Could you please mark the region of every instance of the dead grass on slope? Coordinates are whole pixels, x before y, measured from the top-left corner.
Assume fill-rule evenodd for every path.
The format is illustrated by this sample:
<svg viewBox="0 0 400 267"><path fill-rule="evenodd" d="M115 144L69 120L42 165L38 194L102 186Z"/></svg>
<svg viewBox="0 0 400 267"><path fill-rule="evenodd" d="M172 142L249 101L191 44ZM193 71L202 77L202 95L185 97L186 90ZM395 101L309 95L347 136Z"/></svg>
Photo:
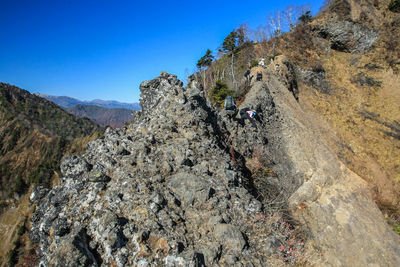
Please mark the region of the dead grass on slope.
<svg viewBox="0 0 400 267"><path fill-rule="evenodd" d="M365 67L371 60L371 55L359 56L341 52L331 51L331 55L322 61L326 72L327 78L335 91L331 94L324 94L314 90L302 90L302 101L306 108L321 116L328 122L338 135L340 142L334 142L333 148L342 161L352 170L358 174L368 182L373 193L374 199L386 215L400 214L399 203L400 197L400 108L400 78L389 69L379 67L370 69ZM371 81L377 81L376 85L360 85L355 79L360 72L365 73L365 77L371 78Z"/></svg>

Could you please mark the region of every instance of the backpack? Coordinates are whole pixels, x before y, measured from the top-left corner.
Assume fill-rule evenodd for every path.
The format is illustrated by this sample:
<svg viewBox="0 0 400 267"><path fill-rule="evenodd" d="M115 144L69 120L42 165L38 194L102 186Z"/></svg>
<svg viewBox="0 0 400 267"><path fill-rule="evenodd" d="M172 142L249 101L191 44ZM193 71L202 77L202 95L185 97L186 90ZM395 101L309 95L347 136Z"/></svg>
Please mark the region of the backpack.
<svg viewBox="0 0 400 267"><path fill-rule="evenodd" d="M234 100L233 96L226 96L224 104L224 109L227 110L235 110L236 108L235 100Z"/></svg>

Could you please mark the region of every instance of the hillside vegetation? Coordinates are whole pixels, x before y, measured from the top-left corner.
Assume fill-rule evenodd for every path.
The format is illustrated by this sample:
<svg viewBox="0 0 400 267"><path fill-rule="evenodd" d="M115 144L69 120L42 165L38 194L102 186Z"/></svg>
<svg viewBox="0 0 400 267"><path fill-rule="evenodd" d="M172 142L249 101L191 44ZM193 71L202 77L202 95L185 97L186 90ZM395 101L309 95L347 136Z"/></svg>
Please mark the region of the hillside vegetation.
<svg viewBox="0 0 400 267"><path fill-rule="evenodd" d="M48 185L52 176L58 169L59 161L61 157L75 139L84 137L101 130L99 126L95 124L88 119L80 119L66 112L53 103L31 94L29 92L7 84L0 83L0 107L1 111L0 116L1 125L0 132L1 179L1 195L2 199L9 197L11 192L22 193L28 188L29 184L37 184L42 183Z"/></svg>
<svg viewBox="0 0 400 267"><path fill-rule="evenodd" d="M30 189L31 185L42 185L46 187L51 186L51 182L59 177L59 169L60 161L64 153L81 152L88 141L99 137L103 129L88 119L80 119L68 113L53 103L37 96L31 94L27 91L5 83L0 83L0 199L1 203L0 218L0 238L7 241L2 242L0 257L3 261L8 261L6 254L14 248L21 246L20 240L24 230L18 237L17 241L18 246L13 246L19 227L25 228L27 219L29 215L28 198L25 194Z"/></svg>

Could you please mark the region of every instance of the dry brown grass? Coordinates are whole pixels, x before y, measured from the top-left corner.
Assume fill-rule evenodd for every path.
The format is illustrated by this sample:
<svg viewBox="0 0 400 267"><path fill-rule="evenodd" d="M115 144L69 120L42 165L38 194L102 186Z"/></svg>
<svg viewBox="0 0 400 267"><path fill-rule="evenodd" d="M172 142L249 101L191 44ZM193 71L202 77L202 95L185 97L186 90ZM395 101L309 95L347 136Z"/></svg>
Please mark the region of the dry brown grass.
<svg viewBox="0 0 400 267"><path fill-rule="evenodd" d="M20 266L33 266L32 263L35 259L35 254L31 254L31 251L34 250L34 246L28 236L27 232L19 237L17 233L18 227L22 225L27 218L27 228L30 229L29 223L33 208L29 202L29 198L31 191L30 189L26 194L22 195L19 201L15 201L11 203L4 203L6 207L0 215L0 266L8 266L8 253L15 247L14 242L19 238L22 244L19 250L19 262ZM45 144L51 143L51 139L47 137L47 138L35 130L35 136L31 146L22 147L24 148L17 156L13 155L14 158L11 158L15 163L20 165L27 164L34 166L40 160L39 147ZM73 141L69 146L66 153L75 153L79 154L83 152L87 143L96 139L102 137L102 133L96 133L84 138L79 138ZM58 184L59 174L55 172L50 185L54 186ZM29 158L29 162L24 161Z"/></svg>
<svg viewBox="0 0 400 267"><path fill-rule="evenodd" d="M0 262L1 266L7 266L8 258L8 252L14 248L14 241L18 238L17 231L19 226L23 225L25 219L29 217L32 211L32 207L29 203L29 198L30 194L28 193L16 202L4 212L0 216ZM25 244L29 245L29 241L26 235L25 238Z"/></svg>
<svg viewBox="0 0 400 267"><path fill-rule="evenodd" d="M400 121L400 77L389 69L370 70L363 68L367 63L371 63L371 59L374 55L370 53L363 56L356 56L346 53L332 51L329 57L323 58L324 66L330 83L336 88L346 88L337 90L331 95L322 94L317 91L303 86L301 96L304 107L325 119L336 132L341 143L330 141L331 145L342 160L346 163L349 168L358 174L368 182L373 193L373 197L383 210L387 211L386 206L392 206L391 211L399 212L400 183L399 179L400 167L400 141L386 133L393 131L387 125ZM374 79L382 82L382 87L359 86L349 81L361 70ZM367 118L361 113L365 111L378 116L378 121ZM358 61L353 67L349 62Z"/></svg>
<svg viewBox="0 0 400 267"><path fill-rule="evenodd" d="M289 34L284 34L275 40L255 45L254 53L258 58L262 57L267 58L275 52L283 54L296 65L303 69L312 70L316 64L320 64L325 71L326 79L330 86L328 94L311 86L299 83L299 102L304 109L313 115L313 120L321 126L328 143L344 163L352 170L368 182L374 199L386 216L400 218L400 137L400 133L391 126L400 124L400 77L398 69L400 68L400 37L400 19L397 14L387 11L389 0L385 1L375 1L375 15L371 15L365 23L371 27L380 28L380 36L370 50L361 55L321 49L321 44L328 45L328 41L322 39L316 40L307 28L300 28ZM362 86L353 81L361 72L366 76L377 82L377 86ZM358 2L351 1L353 9L350 15L353 19L361 19L361 10ZM324 23L325 17L321 16L310 24L315 25ZM257 168L258 162L254 160L248 163L252 169ZM372 113L376 118L367 117Z"/></svg>

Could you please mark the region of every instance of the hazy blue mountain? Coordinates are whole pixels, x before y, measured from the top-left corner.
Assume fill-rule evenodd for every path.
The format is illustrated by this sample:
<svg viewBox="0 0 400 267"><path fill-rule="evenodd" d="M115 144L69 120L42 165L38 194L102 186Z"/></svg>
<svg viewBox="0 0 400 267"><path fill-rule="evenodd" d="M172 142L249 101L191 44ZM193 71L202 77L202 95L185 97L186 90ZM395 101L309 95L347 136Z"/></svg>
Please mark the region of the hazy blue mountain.
<svg viewBox="0 0 400 267"><path fill-rule="evenodd" d="M78 105L92 105L101 106L107 108L120 108L132 110L139 110L141 109L139 103L125 103L112 100L103 100L97 99L90 101L84 101L70 97L66 96L54 96L43 94L35 93L35 95L36 95L51 101L62 107L67 108L72 107Z"/></svg>
<svg viewBox="0 0 400 267"><path fill-rule="evenodd" d="M132 110L128 109L120 108L106 108L101 106L91 105L82 105L81 104L71 107L65 109L76 116L83 118L86 117L92 120L102 126L120 127L124 125L128 121L133 119L132 114Z"/></svg>

